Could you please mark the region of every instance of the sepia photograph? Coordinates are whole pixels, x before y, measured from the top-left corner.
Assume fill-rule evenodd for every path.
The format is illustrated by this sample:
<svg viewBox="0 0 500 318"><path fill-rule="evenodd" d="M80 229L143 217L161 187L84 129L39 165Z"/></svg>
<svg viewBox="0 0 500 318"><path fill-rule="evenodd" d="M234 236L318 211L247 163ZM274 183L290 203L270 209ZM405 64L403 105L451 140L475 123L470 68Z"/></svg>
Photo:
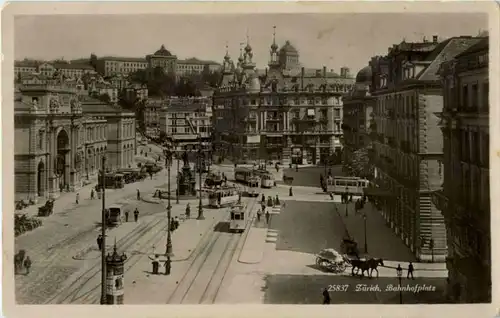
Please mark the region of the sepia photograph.
<svg viewBox="0 0 500 318"><path fill-rule="evenodd" d="M490 304L492 300L492 228L490 189L490 146L490 94L490 24L488 12L285 12L197 13L115 14L106 13L21 13L12 17L12 53L11 76L2 79L12 90L13 128L11 184L12 197L3 197L12 208L12 220L4 217L4 227L12 228L12 255L3 257L11 270L16 305L340 305L417 305Z"/></svg>

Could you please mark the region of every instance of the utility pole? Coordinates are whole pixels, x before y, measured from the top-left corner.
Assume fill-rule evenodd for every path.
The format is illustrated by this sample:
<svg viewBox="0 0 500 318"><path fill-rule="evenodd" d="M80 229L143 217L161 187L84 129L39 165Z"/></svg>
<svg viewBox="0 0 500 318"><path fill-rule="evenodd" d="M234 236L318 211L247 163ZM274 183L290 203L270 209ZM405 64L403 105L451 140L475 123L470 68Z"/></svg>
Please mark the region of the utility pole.
<svg viewBox="0 0 500 318"><path fill-rule="evenodd" d="M180 155L179 153L178 155L176 151L177 166L177 173L176 177L177 183L176 181L177 186L176 191L176 204L179 204L179 189L180 177L179 164L180 166L179 159Z"/></svg>
<svg viewBox="0 0 500 318"><path fill-rule="evenodd" d="M198 215L197 220L203 220L205 219L203 214L202 201L202 177L201 164L202 146L201 139L201 135L199 135L199 146L198 155L199 183L199 202Z"/></svg>
<svg viewBox="0 0 500 318"><path fill-rule="evenodd" d="M166 157L167 178L168 186L168 195L167 216L168 220L167 221L167 238L166 251L165 255L169 257L173 256L172 248L171 231L171 185L170 187L171 182L170 180L171 176L170 172L171 168L171 161L172 153L170 150L166 150L168 151L165 151Z"/></svg>
<svg viewBox="0 0 500 318"><path fill-rule="evenodd" d="M101 180L102 198L102 212L101 217L102 221L101 232L102 236L101 253L101 297L100 304L102 305L107 304L106 277L106 221L105 194L106 179L105 176L105 168L106 158L104 155L102 158Z"/></svg>

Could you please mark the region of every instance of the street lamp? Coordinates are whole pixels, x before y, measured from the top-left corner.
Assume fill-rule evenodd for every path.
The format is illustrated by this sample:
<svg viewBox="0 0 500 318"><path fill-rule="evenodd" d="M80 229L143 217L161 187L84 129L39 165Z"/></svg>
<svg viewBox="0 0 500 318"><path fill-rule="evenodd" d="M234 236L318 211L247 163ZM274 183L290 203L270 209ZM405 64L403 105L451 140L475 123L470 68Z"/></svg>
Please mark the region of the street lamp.
<svg viewBox="0 0 500 318"><path fill-rule="evenodd" d="M165 148L164 150L165 158L165 166L167 170L168 193L167 217L167 239L166 250L165 255L169 257L173 256L172 248L171 229L171 204L170 199L171 195L170 180L171 174L170 176L171 164L172 152L169 150ZM160 192L160 198L161 196L161 190Z"/></svg>
<svg viewBox="0 0 500 318"><path fill-rule="evenodd" d="M363 213L364 225L364 245L365 253L368 253L367 240L367 218L366 213Z"/></svg>
<svg viewBox="0 0 500 318"><path fill-rule="evenodd" d="M202 148L201 135L199 135L199 140L198 159L199 179L199 200L198 215L197 220L203 220L205 219L203 214L202 201L202 173L201 164Z"/></svg>
<svg viewBox="0 0 500 318"><path fill-rule="evenodd" d="M402 293L401 281L402 277L402 269L399 263L397 268L396 268L398 280L399 292L399 296L400 304L403 304Z"/></svg>
<svg viewBox="0 0 500 318"><path fill-rule="evenodd" d="M179 193L180 175L179 167L180 163L180 155L177 151L177 144L174 144L176 156L177 164L177 169L176 182L177 186L176 191L176 204L179 204Z"/></svg>
<svg viewBox="0 0 500 318"><path fill-rule="evenodd" d="M101 224L102 222L101 229L102 240L101 247L101 295L100 304L102 305L107 304L106 277L106 220L105 197L105 187L106 183L105 176L105 166L106 158L104 155L102 158L101 180L102 196L102 203Z"/></svg>
<svg viewBox="0 0 500 318"><path fill-rule="evenodd" d="M347 186L346 185L345 192L346 192L345 197L345 216L348 217L348 190L349 190Z"/></svg>

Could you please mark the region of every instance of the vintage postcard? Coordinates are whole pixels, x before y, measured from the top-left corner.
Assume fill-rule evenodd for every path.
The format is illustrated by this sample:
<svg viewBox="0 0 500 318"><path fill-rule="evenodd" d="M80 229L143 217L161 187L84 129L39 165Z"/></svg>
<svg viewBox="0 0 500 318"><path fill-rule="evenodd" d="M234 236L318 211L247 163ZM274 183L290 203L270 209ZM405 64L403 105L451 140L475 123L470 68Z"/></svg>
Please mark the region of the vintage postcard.
<svg viewBox="0 0 500 318"><path fill-rule="evenodd" d="M416 316L493 317L498 297L494 262L498 219L492 212L499 189L494 181L497 145L498 91L498 7L490 3L234 3L53 3L7 4L2 15L4 175L3 250L5 315L100 315L149 316L266 316L411 317Z"/></svg>

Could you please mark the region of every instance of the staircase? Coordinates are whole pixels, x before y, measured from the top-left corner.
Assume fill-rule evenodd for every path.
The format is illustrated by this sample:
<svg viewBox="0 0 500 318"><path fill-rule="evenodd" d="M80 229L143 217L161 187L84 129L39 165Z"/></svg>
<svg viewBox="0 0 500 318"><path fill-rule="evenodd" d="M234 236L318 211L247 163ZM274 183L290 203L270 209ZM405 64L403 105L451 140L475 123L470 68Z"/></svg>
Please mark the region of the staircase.
<svg viewBox="0 0 500 318"><path fill-rule="evenodd" d="M427 195L428 196L420 196L419 201L419 209L420 227L419 229L420 235L424 240L425 244L422 246L420 258L424 260L431 260L433 254L434 256L434 261L444 261L447 254L446 230L444 218L439 210L432 205L431 197ZM429 244L432 237L434 244L433 253L430 251Z"/></svg>

